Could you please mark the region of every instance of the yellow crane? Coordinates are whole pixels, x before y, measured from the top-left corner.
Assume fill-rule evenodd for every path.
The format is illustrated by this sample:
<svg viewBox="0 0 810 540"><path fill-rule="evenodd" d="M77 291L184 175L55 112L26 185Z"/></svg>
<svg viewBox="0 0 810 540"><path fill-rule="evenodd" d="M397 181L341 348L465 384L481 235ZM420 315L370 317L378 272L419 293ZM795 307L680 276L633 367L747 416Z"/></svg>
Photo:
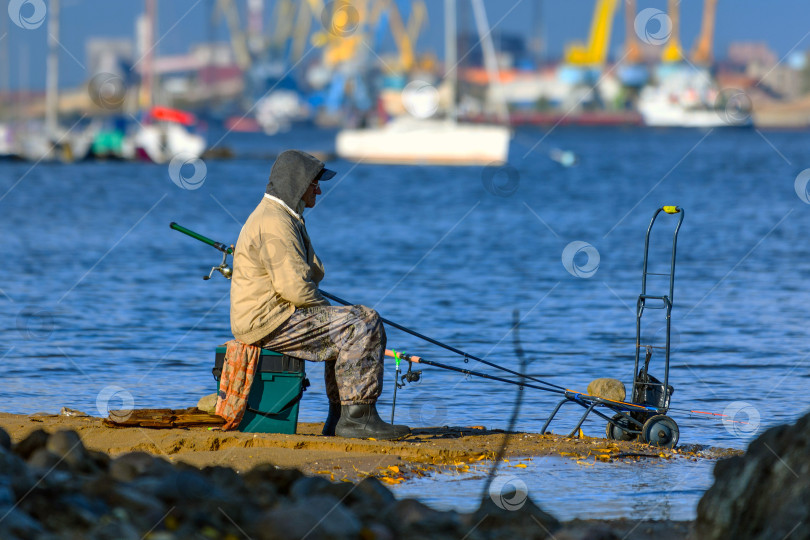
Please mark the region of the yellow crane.
<svg viewBox="0 0 810 540"><path fill-rule="evenodd" d="M642 56L635 29L636 4L635 0L625 0L625 62L632 64L636 64L641 62Z"/></svg>
<svg viewBox="0 0 810 540"><path fill-rule="evenodd" d="M328 19L335 27L340 28L346 23L345 19L348 14L353 20L347 22L358 27L345 35L340 32L318 32L313 37L313 43L324 48L324 65L334 66L340 63L350 61L360 52L362 47L370 47L366 40L368 35L380 22L383 11L387 11L389 26L398 50L398 65L388 67L395 71L410 71L415 63L414 47L426 18L427 10L423 0L416 0L411 3L411 12L408 20L405 24L394 0L341 0L334 3L333 11ZM313 8L321 0L308 0Z"/></svg>
<svg viewBox="0 0 810 540"><path fill-rule="evenodd" d="M568 45L565 52L565 61L569 64L581 66L596 66L603 65L606 61L613 21L618 0L597 0L591 22L588 45L579 42L575 42Z"/></svg>
<svg viewBox="0 0 810 540"><path fill-rule="evenodd" d="M692 61L697 64L702 65L707 65L711 64L713 59L712 46L716 15L717 0L704 0L704 6L702 22L700 34L691 53Z"/></svg>
<svg viewBox="0 0 810 540"><path fill-rule="evenodd" d="M668 0L668 13L672 24L670 37L662 53L662 61L669 63L680 62L684 57L679 35L680 26L679 7L680 0Z"/></svg>

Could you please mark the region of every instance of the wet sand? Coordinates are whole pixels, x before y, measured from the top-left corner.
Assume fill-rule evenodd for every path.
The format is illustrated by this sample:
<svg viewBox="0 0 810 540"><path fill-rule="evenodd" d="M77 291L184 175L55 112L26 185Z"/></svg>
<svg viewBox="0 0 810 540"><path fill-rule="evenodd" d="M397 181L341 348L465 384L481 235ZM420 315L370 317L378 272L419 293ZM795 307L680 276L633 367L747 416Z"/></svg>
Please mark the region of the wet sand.
<svg viewBox="0 0 810 540"><path fill-rule="evenodd" d="M467 427L416 428L408 438L400 441L376 441L321 436L322 423L299 423L296 435L223 432L206 428L162 429L105 427L100 418L87 416L39 415L20 415L0 413L0 426L10 434L13 442L18 442L36 429L52 432L65 429L76 430L87 448L104 452L114 456L133 451L142 451L158 455L172 462L183 462L199 467L218 465L244 472L264 463L297 468L308 474L319 474L338 480L355 480L367 476L388 477L398 482L438 469L480 470L493 460L505 436L503 431L485 429L479 426ZM597 437L569 439L559 435L524 433L514 433L509 440L506 457L560 456L582 461L605 461L652 459L707 459L740 453L733 450L688 448L660 449L636 442L612 441Z"/></svg>

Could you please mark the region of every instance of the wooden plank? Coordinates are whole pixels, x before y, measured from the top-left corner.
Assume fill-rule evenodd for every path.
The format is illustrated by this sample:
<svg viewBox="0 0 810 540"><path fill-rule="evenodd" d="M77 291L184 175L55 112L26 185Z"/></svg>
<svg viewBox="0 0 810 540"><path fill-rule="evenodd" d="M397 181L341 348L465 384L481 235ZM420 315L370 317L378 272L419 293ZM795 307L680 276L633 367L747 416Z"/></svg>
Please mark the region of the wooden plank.
<svg viewBox="0 0 810 540"><path fill-rule="evenodd" d="M104 425L110 427L143 427L161 429L195 427L218 426L226 423L222 417L202 411L195 407L185 409L152 409L118 410L109 411L109 417L102 421Z"/></svg>

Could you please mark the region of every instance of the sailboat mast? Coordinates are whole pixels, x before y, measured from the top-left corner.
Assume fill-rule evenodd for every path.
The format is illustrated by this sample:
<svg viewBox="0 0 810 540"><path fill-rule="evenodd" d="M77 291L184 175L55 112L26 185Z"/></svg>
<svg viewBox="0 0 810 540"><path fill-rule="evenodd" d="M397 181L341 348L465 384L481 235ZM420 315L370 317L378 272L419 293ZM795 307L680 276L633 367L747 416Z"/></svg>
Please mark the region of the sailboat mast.
<svg viewBox="0 0 810 540"><path fill-rule="evenodd" d="M489 82L490 95L494 94L492 101L495 105L498 117L501 123L508 124L509 120L508 108L504 99L503 93L500 82L500 75L493 41L487 18L483 0L472 0L473 12L480 43L482 49L484 62Z"/></svg>
<svg viewBox="0 0 810 540"><path fill-rule="evenodd" d="M49 7L48 36L48 54L46 68L46 132L49 137L55 137L58 129L58 71L59 49L59 0L51 0Z"/></svg>
<svg viewBox="0 0 810 540"><path fill-rule="evenodd" d="M451 121L456 121L456 98L457 74L456 65L457 61L456 22L456 9L455 0L445 0L445 81L449 88L450 102L448 106L447 116Z"/></svg>

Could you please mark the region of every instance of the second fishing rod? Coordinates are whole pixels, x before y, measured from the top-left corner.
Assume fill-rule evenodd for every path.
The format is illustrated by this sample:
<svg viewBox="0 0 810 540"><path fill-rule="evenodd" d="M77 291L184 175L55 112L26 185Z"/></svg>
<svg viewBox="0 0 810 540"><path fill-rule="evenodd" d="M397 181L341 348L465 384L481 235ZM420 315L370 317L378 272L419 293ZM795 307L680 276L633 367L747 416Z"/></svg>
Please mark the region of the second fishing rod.
<svg viewBox="0 0 810 540"><path fill-rule="evenodd" d="M556 389L556 391L567 391L564 387L551 383L532 376L523 374L511 369L475 356L406 327L388 319L381 317L382 322L392 327L447 350L463 357L466 363L472 360L548 387L547 389ZM209 279L215 270L228 279L232 278L232 270L227 264L227 256L233 254L233 247L213 240L180 225L172 221L170 228L211 246L223 253L223 259L219 266L213 267L205 279ZM352 303L319 288L320 293L325 297L344 305L353 305Z"/></svg>

